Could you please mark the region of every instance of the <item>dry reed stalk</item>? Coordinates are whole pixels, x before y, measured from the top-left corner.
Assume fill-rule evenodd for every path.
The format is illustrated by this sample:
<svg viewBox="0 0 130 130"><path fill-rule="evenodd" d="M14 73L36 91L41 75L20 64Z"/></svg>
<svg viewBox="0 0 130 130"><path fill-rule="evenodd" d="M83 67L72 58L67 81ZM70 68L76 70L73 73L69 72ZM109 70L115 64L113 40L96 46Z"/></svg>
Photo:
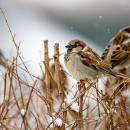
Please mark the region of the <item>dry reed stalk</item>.
<svg viewBox="0 0 130 130"><path fill-rule="evenodd" d="M4 101L5 99L6 93L7 89L6 91L7 83L6 85L7 81L7 73L5 71L4 83Z"/></svg>
<svg viewBox="0 0 130 130"><path fill-rule="evenodd" d="M63 85L64 81L62 80L64 80L62 76L61 67L60 66L59 55L60 57L59 50L59 43L55 43L54 49L55 51L54 60L55 66L55 70L56 80L59 90L58 88L59 92L59 93L61 97L62 101L63 104L65 96L64 89L64 83Z"/></svg>
<svg viewBox="0 0 130 130"><path fill-rule="evenodd" d="M14 63L15 59L13 57L13 63L11 69L11 79L10 77L11 81L11 87L12 91L16 104L19 111L20 113L21 109L17 100L17 99L13 85L13 79L14 67ZM24 118L21 114L21 117L23 121L25 130L27 130L27 126L25 116ZM23 98L23 97L22 96L22 98Z"/></svg>
<svg viewBox="0 0 130 130"><path fill-rule="evenodd" d="M17 53L23 64L28 73L32 79L34 82L34 80L31 75L26 66L25 65L25 64L22 59L20 55L18 46L17 46L15 41L14 38L14 37L8 23L4 13L2 9L0 8L1 11L3 15L9 30L11 35L17 51ZM12 77L10 77L11 74L9 69L9 73L10 83L9 94L7 102L6 106L7 105L5 114L4 114L3 118L5 118L8 113L9 109L8 108L11 95L12 95L11 93L12 91L15 98L17 106L18 106L18 103L16 99L16 96L13 88L12 87L12 83L13 85L12 81ZM45 99L43 96L42 94L42 98ZM11 87L13 89L11 92ZM37 89L38 89L38 88L37 87ZM5 88L5 90L6 90L6 89ZM40 91L39 90L39 92L40 92ZM18 108L19 108L20 107L18 107Z"/></svg>
<svg viewBox="0 0 130 130"><path fill-rule="evenodd" d="M98 98L98 103L100 103L100 104L103 108L105 112L106 114L109 107L106 103L106 102L103 101L103 99L101 99L100 95ZM91 89L94 96L96 97L97 94L96 93L94 90L94 88ZM99 104L95 105L98 106L98 105ZM97 89L96 90L97 92Z"/></svg>
<svg viewBox="0 0 130 130"><path fill-rule="evenodd" d="M83 91L81 91L83 92L79 94L73 101L74 102L72 102L63 109L55 118L46 128L45 130L47 130L50 126L51 124L55 122L55 121L62 113L68 109L68 107L69 107L77 100L89 90L92 86L90 85Z"/></svg>
<svg viewBox="0 0 130 130"><path fill-rule="evenodd" d="M22 108L24 109L25 106L23 96L24 98L21 87L20 79L18 75L18 72L17 67L18 69L17 64L18 66L17 61L17 57L16 59L16 68L15 66L16 70L16 74L18 81L18 82L20 89L21 98L22 104L22 106L23 107L19 107L18 103L15 96L15 100L16 100L19 111L20 113L21 109ZM22 115L21 113L21 117L22 117L25 130L29 129L28 128L28 122L27 124L26 114ZM17 56L18 58L18 53ZM14 67L14 64L13 65ZM21 126L22 128L22 125Z"/></svg>
<svg viewBox="0 0 130 130"><path fill-rule="evenodd" d="M98 84L97 85L96 91L97 93L97 99L98 111L99 119L100 117L100 112L99 105L99 101L98 100L100 99L98 99L100 95L99 94ZM98 78L97 81L98 82ZM96 87L96 86L95 85L95 87Z"/></svg>
<svg viewBox="0 0 130 130"><path fill-rule="evenodd" d="M58 86L59 93L61 96L62 102L63 100L63 96L61 95L62 93L61 78L61 73L59 59L59 43L55 43L54 47L55 53L54 57L55 67L55 68L56 82Z"/></svg>
<svg viewBox="0 0 130 130"><path fill-rule="evenodd" d="M33 77L29 71L22 58L20 55L19 48L17 45L12 32L8 22L4 13L1 7L0 9L5 20L7 26L9 30L11 36L14 44L16 48L17 54L25 68L25 69L29 75L33 82L35 82L34 78ZM39 88L38 87L36 83L36 86L39 92L41 93ZM43 96L42 94L43 98L46 98Z"/></svg>
<svg viewBox="0 0 130 130"><path fill-rule="evenodd" d="M81 97L80 95L79 102L79 107L78 120L78 126L79 130L84 130L84 126L83 113L83 97L85 95L82 95ZM78 82L79 93L82 93L83 92L85 87L85 83L84 82L80 82L79 84Z"/></svg>
<svg viewBox="0 0 130 130"><path fill-rule="evenodd" d="M13 42L15 45L17 52L17 53L19 57L22 62L23 66L24 64L25 69L30 76L33 81L35 82L32 76L28 70L28 69L23 61L23 60L20 55L18 46L17 46L15 41L14 38L14 37L10 28L8 22L2 9L0 8L1 11L3 15L9 30L13 40ZM7 103L8 101L7 105L6 112L4 116L5 118L8 112L9 101L11 93L11 88L9 88L9 94L8 99ZM41 94L40 90L36 84L37 90L35 88L36 92L40 93L40 98L45 101L45 102L47 105L45 97L42 95ZM25 85L30 86L28 84L24 82L24 84L27 84ZM22 80L19 82L23 82ZM30 127L29 126L29 128L30 128Z"/></svg>
<svg viewBox="0 0 130 130"><path fill-rule="evenodd" d="M46 96L47 100L51 102L50 91L50 78L46 71L46 68L45 70L45 78L46 86L45 84L46 88ZM48 40L44 40L44 60L48 68L49 68L49 60L48 47ZM50 105L51 105L51 104L50 103Z"/></svg>
<svg viewBox="0 0 130 130"><path fill-rule="evenodd" d="M45 67L45 79L46 93L46 98L48 103L48 107L46 108L48 108L48 112L51 117L53 118L52 112L53 114L52 105L53 105L52 102L50 92L50 77L47 72L47 70ZM48 69L48 71L50 71L49 68L49 58L48 45L48 40L44 40L44 62L45 62Z"/></svg>
<svg viewBox="0 0 130 130"><path fill-rule="evenodd" d="M7 85L6 87L7 83L6 84L7 80L7 73L5 71L4 80L4 94L3 103L0 107L1 107L0 115L0 119L4 118L2 117L3 115L3 113L6 107L6 102L5 104L6 100L6 92L7 90L6 89Z"/></svg>
<svg viewBox="0 0 130 130"><path fill-rule="evenodd" d="M90 114L90 105L89 96L88 98L88 108L86 109L87 113L87 119L89 119L89 114L90 116L89 112ZM89 129L90 125L87 121L86 119L86 126L87 124L86 129Z"/></svg>
<svg viewBox="0 0 130 130"><path fill-rule="evenodd" d="M10 76L11 72L8 73L10 80L9 78L10 82L9 90L8 94L8 98L6 102L7 102L6 105L8 107L5 107L5 112L3 116L3 119L6 118L7 114L8 116L10 102L11 96L12 95L11 92L12 80L12 78Z"/></svg>
<svg viewBox="0 0 130 130"><path fill-rule="evenodd" d="M64 109L66 105L65 104L64 100L65 96L64 91L64 86L62 86L62 82L65 82L61 80L64 80L62 78L60 65L59 58L59 43L55 43L54 47L54 51L55 55L54 56L55 70L56 82L58 86L59 94L61 98L62 102L61 104L63 105L61 106L63 110ZM65 110L63 113L63 119L62 130L65 130L65 125L67 112Z"/></svg>
<svg viewBox="0 0 130 130"><path fill-rule="evenodd" d="M112 93L110 90L111 96L109 100L103 101L107 95L104 96L102 92L100 92L96 86L93 86L91 95L92 94L95 97L93 98L88 95L87 94L83 102L83 98L84 94L92 87L90 84L84 91L80 85L79 88L79 95L75 94L75 98L73 102L66 106L64 100L65 96L64 91L64 80L61 75L61 70L59 58L59 45L57 42L55 45L55 53L54 57L55 65L55 73L53 76L49 67L48 41L46 39L44 42L44 55L45 61L43 61L45 68L45 75L46 93L46 97L43 97L45 93L41 93L38 85L37 84L37 80L41 82L42 80L29 72L28 69L23 61L21 54L19 51L19 47L16 43L13 35L7 20L4 13L1 8L0 8L11 35L12 39L17 51L17 56L13 60L11 65L6 64L7 70L8 72L3 72L4 86L2 104L0 104L0 125L1 123L0 129L17 129L15 130L24 129L49 129L52 123L55 129L62 129L64 130L68 128L73 129L97 129L101 122L101 128L105 130L106 129L126 129L126 130L130 128L130 121L129 117L130 117L129 111L126 105L126 100L124 97L120 97L119 103L115 103L116 95L121 92L122 88L126 86L130 81L126 80L121 82L123 87L118 91L120 85L116 86ZM58 112L55 111L52 106L53 100L51 103L50 86L50 81L52 82L52 86L56 88L59 93L60 97L57 98L61 100L57 103L59 103L60 109L58 107ZM18 67L24 71L29 75L33 81L33 85L29 85L28 80L24 81L18 73ZM83 105L85 102L86 97L98 102L93 108L90 108L91 102L88 103L89 107L83 108ZM71 105L79 99L79 105L80 109L78 115L75 111L71 110ZM56 119L58 118L62 119L62 127L58 127L56 124ZM22 86L28 88L28 93L27 98L23 90ZM49 116L47 115L47 111L52 118L52 122L48 123ZM17 64L18 57L22 62L22 64ZM21 114L21 109L22 107L25 111L24 115ZM103 111L99 109L99 105L102 105ZM57 115L53 119L53 111ZM84 111L86 111L86 116L83 115ZM95 108L99 111L94 112ZM24 68L23 68L19 65L24 65ZM102 117L96 119L94 117ZM30 122L33 122L33 127L32 125ZM69 118L71 114L72 118ZM16 122L13 125L12 122ZM56 95L54 98L57 99ZM7 85L9 81L9 86ZM44 120L43 115L45 118ZM21 122L21 124L18 123Z"/></svg>
<svg viewBox="0 0 130 130"><path fill-rule="evenodd" d="M100 129L102 130L106 130L107 128L107 116L108 115L104 114L103 115L102 123Z"/></svg>
<svg viewBox="0 0 130 130"><path fill-rule="evenodd" d="M72 119L76 119L77 121L78 116L78 112L77 112L73 110L69 107L68 106L68 110L69 114L74 118Z"/></svg>
<svg viewBox="0 0 130 130"><path fill-rule="evenodd" d="M58 91L58 86L53 77L49 70L49 69L46 64L44 60L43 62L44 66L48 75L49 75L53 85L57 88Z"/></svg>

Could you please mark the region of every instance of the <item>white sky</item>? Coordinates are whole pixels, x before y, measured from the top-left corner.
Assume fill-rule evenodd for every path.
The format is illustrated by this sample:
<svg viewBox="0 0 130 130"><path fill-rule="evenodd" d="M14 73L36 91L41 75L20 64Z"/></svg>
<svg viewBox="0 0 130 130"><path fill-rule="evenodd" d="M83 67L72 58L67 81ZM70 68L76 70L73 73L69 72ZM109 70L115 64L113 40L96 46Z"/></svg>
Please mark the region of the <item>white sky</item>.
<svg viewBox="0 0 130 130"><path fill-rule="evenodd" d="M50 55L52 58L54 50L53 47L56 42L60 43L60 52L63 53L66 51L64 47L70 40L75 39L80 39L84 41L99 52L101 53L101 50L85 37L82 36L74 31L74 29L75 28L66 26L62 23L61 23L54 18L52 18L46 14L47 13L41 15L39 19L39 14L37 14L37 8L36 10L32 8L28 8L28 6L24 6L24 8L18 5L16 6L15 4L11 3L7 3L8 0L4 0L7 2L1 2L1 7L5 13L6 16L12 31L14 35L16 35L15 39L18 45L20 41L21 42L20 46L20 50L21 52L22 50L23 54L24 61L32 61L29 63L27 63L27 67L29 68L30 72L36 75L36 76L41 74L41 71L38 63L42 64L41 59L43 60L43 56L41 57L39 56L43 55L43 40L49 39L49 45ZM0 47L4 53L5 57L11 59L15 54L16 50L11 38L9 31L2 15L2 13L0 13ZM63 56L60 58L62 63L63 65Z"/></svg>

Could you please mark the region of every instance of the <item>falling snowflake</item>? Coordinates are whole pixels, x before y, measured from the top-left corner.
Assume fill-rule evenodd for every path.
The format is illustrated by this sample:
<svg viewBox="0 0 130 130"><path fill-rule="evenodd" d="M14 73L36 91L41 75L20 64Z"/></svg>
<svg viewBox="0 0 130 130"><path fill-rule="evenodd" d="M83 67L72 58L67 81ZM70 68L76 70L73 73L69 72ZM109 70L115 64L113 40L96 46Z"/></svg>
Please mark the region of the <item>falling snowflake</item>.
<svg viewBox="0 0 130 130"><path fill-rule="evenodd" d="M69 28L72 30L75 28L72 26Z"/></svg>
<svg viewBox="0 0 130 130"><path fill-rule="evenodd" d="M108 33L110 33L110 29L108 27Z"/></svg>
<svg viewBox="0 0 130 130"><path fill-rule="evenodd" d="M21 109L21 115L24 116L25 114L25 110L23 109Z"/></svg>
<svg viewBox="0 0 130 130"><path fill-rule="evenodd" d="M102 16L99 16L100 19L102 19Z"/></svg>

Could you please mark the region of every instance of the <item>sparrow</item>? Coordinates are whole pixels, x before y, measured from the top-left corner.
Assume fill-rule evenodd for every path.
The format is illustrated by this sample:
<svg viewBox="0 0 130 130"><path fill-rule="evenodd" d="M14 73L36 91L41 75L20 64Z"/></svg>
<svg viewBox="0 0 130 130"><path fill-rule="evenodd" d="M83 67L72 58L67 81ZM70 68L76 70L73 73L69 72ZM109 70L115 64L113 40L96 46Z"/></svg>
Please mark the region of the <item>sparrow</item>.
<svg viewBox="0 0 130 130"><path fill-rule="evenodd" d="M117 70L130 67L130 26L128 27L126 27L120 30L118 34L113 38L112 39L109 43L108 45L102 54L101 58L104 60L113 68Z"/></svg>
<svg viewBox="0 0 130 130"><path fill-rule="evenodd" d="M112 38L108 45L103 52L101 56L101 58L107 62L111 67L120 73L125 75L130 76L130 26L129 26L120 30L116 36ZM114 86L118 86L118 89L123 91L127 89L130 89L130 83L128 82L124 82L123 84L124 79L123 78L119 78L119 79L108 76L106 82L106 92L110 93L109 92L113 87Z"/></svg>
<svg viewBox="0 0 130 130"><path fill-rule="evenodd" d="M64 62L67 69L71 76L78 81L85 80L86 80L90 83L96 81L98 77L99 78L109 75L111 75L117 77L122 77L126 78L125 76L120 74L116 73L116 71L112 70L111 66L99 56L97 52L96 52L92 49L84 42L76 39L77 40L71 40L66 47L67 48L67 52L64 56Z"/></svg>

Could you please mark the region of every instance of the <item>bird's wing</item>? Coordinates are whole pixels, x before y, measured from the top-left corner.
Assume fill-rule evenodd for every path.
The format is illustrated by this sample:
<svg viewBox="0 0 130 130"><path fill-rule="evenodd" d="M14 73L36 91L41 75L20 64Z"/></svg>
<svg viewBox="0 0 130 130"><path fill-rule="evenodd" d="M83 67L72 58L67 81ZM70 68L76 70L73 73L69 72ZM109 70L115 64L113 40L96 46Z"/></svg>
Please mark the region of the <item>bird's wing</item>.
<svg viewBox="0 0 130 130"><path fill-rule="evenodd" d="M107 73L111 75L115 76L114 72L112 71L110 66L103 60L102 60L98 54L96 52L89 48L91 50L87 51L83 51L79 52L80 58L83 64L87 66L92 68L93 69L97 70L98 72L102 72Z"/></svg>
<svg viewBox="0 0 130 130"><path fill-rule="evenodd" d="M105 60L110 63L112 67L114 67L123 63L130 58L130 27L127 27L127 28L120 30L120 31L117 35L117 36L112 39L102 54L101 58Z"/></svg>

